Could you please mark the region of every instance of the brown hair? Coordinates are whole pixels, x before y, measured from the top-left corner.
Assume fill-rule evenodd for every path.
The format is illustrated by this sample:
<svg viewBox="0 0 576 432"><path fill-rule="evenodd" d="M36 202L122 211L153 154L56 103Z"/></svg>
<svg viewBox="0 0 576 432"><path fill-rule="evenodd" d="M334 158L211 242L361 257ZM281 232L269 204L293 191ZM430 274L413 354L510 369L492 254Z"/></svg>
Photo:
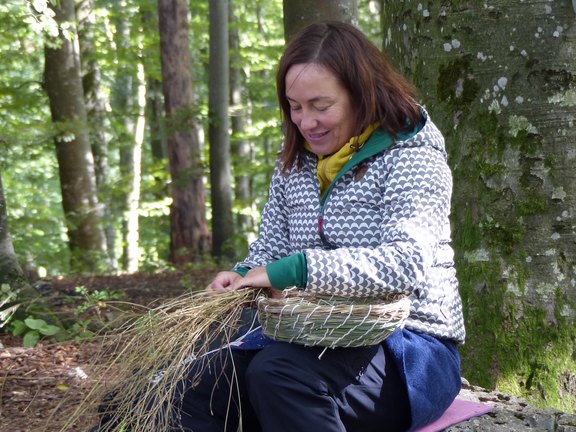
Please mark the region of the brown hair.
<svg viewBox="0 0 576 432"><path fill-rule="evenodd" d="M393 137L402 132L408 132L419 122L421 115L414 97L415 91L405 78L396 71L386 56L364 35L352 25L335 21L324 21L310 24L298 32L288 43L280 60L276 77L278 98L281 109L285 132L285 141L281 156L284 171L288 170L296 163L301 166L300 154L304 148L304 140L297 127L291 120L289 103L286 97L285 77L289 69L296 64L314 63L325 67L337 77L348 92L356 116L355 120L356 128L354 135L359 135L370 125L376 122Z"/></svg>

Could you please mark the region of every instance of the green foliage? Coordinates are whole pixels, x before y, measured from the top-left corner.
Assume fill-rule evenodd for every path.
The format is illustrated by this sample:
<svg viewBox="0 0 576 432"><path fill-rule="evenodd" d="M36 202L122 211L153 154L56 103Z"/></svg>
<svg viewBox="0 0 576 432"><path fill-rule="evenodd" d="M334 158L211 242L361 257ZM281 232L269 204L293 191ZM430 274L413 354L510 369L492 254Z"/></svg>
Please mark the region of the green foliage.
<svg viewBox="0 0 576 432"><path fill-rule="evenodd" d="M61 202L61 195L48 100L42 89L43 73L43 45L47 36L54 37L58 29L47 0L5 2L0 7L0 55L3 59L0 66L0 154L10 227L15 250L22 265L29 264L46 271L47 276L69 273L71 258ZM95 0L92 26L94 49L89 60L98 64L103 93L109 100L107 119L109 179L99 190L99 200L110 205L106 221L115 232L115 256L121 257L123 245L120 239L124 222L124 197L128 186L120 154L123 147L131 143L133 133L129 128L136 114L136 106L123 103L135 94L137 63L143 63L147 80L161 80L156 0L118 2ZM233 176L249 175L254 197L252 202L235 202L235 214L249 214L254 219L253 230L258 226L260 212L264 204L276 154L282 140L280 114L276 98L275 79L276 64L284 44L281 0L257 0L250 2L235 1L233 5L234 27L238 29L240 47L232 65L242 69L244 92L242 106L234 107L236 115L245 116L246 126L241 138L251 143L252 153L248 160L233 162ZM169 198L170 178L166 159L154 160L146 141L142 158L142 186L140 216L141 269L152 270L167 267L170 243ZM190 44L193 66L193 83L196 96L194 115L206 130L208 82L208 1L190 2ZM379 45L380 30L376 3L365 0L359 3L360 25ZM230 247L241 252L255 231L238 232L237 238L231 239ZM203 166L208 167L208 146L204 145Z"/></svg>
<svg viewBox="0 0 576 432"><path fill-rule="evenodd" d="M56 171L55 155L52 148L47 100L41 88L42 76L42 50L36 49L43 44L43 36L46 26L53 25L50 17L39 13L45 2L37 1L31 9L24 3L9 2L0 6L0 24L3 30L0 36L0 78L0 163L2 167L4 185L13 242L22 262L32 261L43 267L58 266L66 262L67 250L62 238L64 230L58 177L54 175Z"/></svg>
<svg viewBox="0 0 576 432"><path fill-rule="evenodd" d="M12 289L10 285L3 283L0 287L0 329L6 325L8 332L15 336L19 336L23 338L23 347L34 347L41 338L47 337L64 336L65 330L58 326L47 323L44 319L37 318L28 310L24 312L24 316L17 318L13 316L14 312L19 308L18 299L18 292ZM5 304L8 307L4 308Z"/></svg>
<svg viewBox="0 0 576 432"><path fill-rule="evenodd" d="M79 286L75 288L75 292L83 296L84 300L80 305L75 308L75 312L77 315L81 314L91 308L98 309L105 307L105 302L113 300L121 300L123 297L123 293L116 291L106 290L108 289L100 290L95 290L91 292L84 286Z"/></svg>
<svg viewBox="0 0 576 432"><path fill-rule="evenodd" d="M121 300L124 298L124 293L117 291L105 289L90 291L84 286L77 286L74 290L76 295L70 296L66 299L66 303L73 308L74 319L72 325L67 328L67 339L72 339L76 341L83 341L92 339L96 331L104 327L109 324L108 319L103 313L110 308L109 302Z"/></svg>
<svg viewBox="0 0 576 432"><path fill-rule="evenodd" d="M546 213L549 209L549 199L545 196L538 196L536 195L525 200L519 201L516 206L517 210L517 213L521 216L540 214Z"/></svg>
<svg viewBox="0 0 576 432"><path fill-rule="evenodd" d="M34 347L41 337L48 336L46 337L54 336L63 331L60 327L49 324L44 319L37 319L33 316L29 316L22 320L14 320L11 322L9 327L11 332L14 336L23 336L23 347Z"/></svg>
<svg viewBox="0 0 576 432"><path fill-rule="evenodd" d="M47 276L68 273L71 258L61 202L61 195L48 101L42 89L43 71L43 45L47 35L54 35L57 29L46 0L36 0L32 2L12 2L0 5L0 55L3 60L0 67L0 154L10 227L15 249L22 265L29 263L46 270ZM120 258L124 246L121 240L124 227L125 192L128 184L121 155L122 149L133 141L133 132L130 128L136 115L136 106L124 103L135 95L136 72L139 63L143 63L147 80L161 80L156 0L118 2L96 0L93 15L93 57L89 59L98 65L103 93L109 100L105 130L109 143L107 155L109 167L108 182L99 189L99 200L109 205L106 222L115 232L115 255ZM240 36L240 49L236 66L242 68L245 90L243 106L237 107L239 115L245 116L247 127L242 138L251 143L253 153L249 160L235 165L239 169L234 175L250 175L255 198L251 203L236 203L235 212L254 215L256 222L265 199L276 153L282 140L274 79L276 63L283 46L282 2L258 0L254 2L234 2L234 13ZM166 159L153 159L146 140L142 158L142 187L140 215L140 252L142 268L151 270L166 267L170 243L169 198L170 179ZM193 81L196 97L194 115L204 129L208 126L205 120L207 112L208 1L190 2L190 43L193 65ZM245 238L234 239L234 249L246 243L248 232L240 234ZM205 167L208 156L206 152L203 157Z"/></svg>

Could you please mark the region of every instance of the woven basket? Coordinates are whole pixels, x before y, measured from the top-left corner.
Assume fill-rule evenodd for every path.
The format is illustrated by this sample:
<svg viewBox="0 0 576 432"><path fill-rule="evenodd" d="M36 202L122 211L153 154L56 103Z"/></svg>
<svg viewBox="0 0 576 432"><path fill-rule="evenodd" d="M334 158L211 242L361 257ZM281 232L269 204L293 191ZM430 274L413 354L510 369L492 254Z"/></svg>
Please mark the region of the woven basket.
<svg viewBox="0 0 576 432"><path fill-rule="evenodd" d="M403 326L409 313L410 301L407 297L400 295L393 295L375 298L352 298L312 294L296 289L285 291L283 298L270 298L263 296L257 297L258 316L264 334L272 339L309 346L338 347L354 347L379 344L396 329Z"/></svg>

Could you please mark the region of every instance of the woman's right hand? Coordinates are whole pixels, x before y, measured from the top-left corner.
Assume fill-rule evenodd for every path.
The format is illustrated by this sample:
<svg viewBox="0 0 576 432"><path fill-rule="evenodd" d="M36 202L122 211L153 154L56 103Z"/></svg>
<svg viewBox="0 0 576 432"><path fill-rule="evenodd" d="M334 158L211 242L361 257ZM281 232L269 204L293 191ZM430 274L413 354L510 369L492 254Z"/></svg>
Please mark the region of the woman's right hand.
<svg viewBox="0 0 576 432"><path fill-rule="evenodd" d="M231 271L223 271L218 273L212 282L207 286L205 290L212 293L220 293L230 291L233 284L235 280L242 278L241 274Z"/></svg>

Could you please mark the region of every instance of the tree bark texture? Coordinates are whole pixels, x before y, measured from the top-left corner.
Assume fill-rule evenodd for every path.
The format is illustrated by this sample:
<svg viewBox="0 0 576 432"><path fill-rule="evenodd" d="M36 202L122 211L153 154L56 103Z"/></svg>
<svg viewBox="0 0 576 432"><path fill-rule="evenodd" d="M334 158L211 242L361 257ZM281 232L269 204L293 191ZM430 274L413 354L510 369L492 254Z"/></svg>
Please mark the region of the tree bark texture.
<svg viewBox="0 0 576 432"><path fill-rule="evenodd" d="M284 0L283 3L285 38L287 40L302 27L314 21L323 20L331 20L348 22L356 25L358 11L357 8L357 0Z"/></svg>
<svg viewBox="0 0 576 432"><path fill-rule="evenodd" d="M170 218L171 222L171 261L176 264L184 263L196 260L210 251L210 237L205 215L205 197L198 136L196 130L197 126L193 116L194 102L192 83L191 60L188 35L188 8L185 0L159 0L158 4L163 85L168 132L168 152L172 182L171 186L172 202Z"/></svg>
<svg viewBox="0 0 576 432"><path fill-rule="evenodd" d="M209 84L209 134L210 156L210 174L212 217L212 254L216 257L227 256L234 259L234 249L226 248L227 244L231 245L234 233L234 226L232 212L231 166L229 129L230 125L228 109L229 103L230 74L229 49L228 0L210 0L209 5L210 13Z"/></svg>
<svg viewBox="0 0 576 432"><path fill-rule="evenodd" d="M145 113L146 95L146 90L143 64L139 64L139 68L137 77L138 92L136 98L136 103L138 108L134 131L133 141L128 154L131 158L130 162L127 165L132 169L128 177L131 181L126 194L126 211L124 219L125 227L125 234L124 255L125 269L129 272L133 273L137 271L139 267L140 257L140 249L139 245L140 233L139 214L142 171L142 150L144 139L144 134L146 123Z"/></svg>
<svg viewBox="0 0 576 432"><path fill-rule="evenodd" d="M142 59L146 80L146 116L147 130L149 134L149 142L152 158L156 161L161 161L167 157L167 145L165 137L164 122L164 109L162 91L162 84L160 75L156 69L156 60L158 49L155 44L148 43L143 45ZM156 11L148 8L142 7L140 11L143 30L143 34L153 33L158 31L158 17Z"/></svg>
<svg viewBox="0 0 576 432"><path fill-rule="evenodd" d="M167 147L163 125L164 120L163 115L164 111L162 95L162 84L158 79L148 77L147 82L147 100L146 105L148 130L150 134L150 149L152 157L156 161L160 161L167 158Z"/></svg>
<svg viewBox="0 0 576 432"><path fill-rule="evenodd" d="M13 246L8 224L7 209L1 175L0 172L0 284L12 284L16 281L20 281L24 279L24 274L18 262Z"/></svg>
<svg viewBox="0 0 576 432"><path fill-rule="evenodd" d="M105 241L101 223L102 210L97 200L93 156L91 151L81 77L77 34L76 36L74 0L61 0L59 7L53 6L57 22L66 29L61 31L58 40L45 45L45 55L44 87L49 97L52 120L56 131L55 142L62 193L62 201L67 224L69 242L72 253L72 269L83 271L95 271L100 268L105 247Z"/></svg>
<svg viewBox="0 0 576 432"><path fill-rule="evenodd" d="M139 231L138 210L140 194L141 168L141 144L139 140L139 126L143 120L140 113L142 102L139 97L143 83L138 76L141 63L140 32L138 26L133 26L131 20L126 20L121 11L128 6L126 0L113 0L114 9L118 11L113 21L115 29L114 36L116 60L118 64L112 94L112 104L114 111L122 113L116 124L118 137L117 143L120 163L119 168L122 177L117 188L123 196L118 210L121 216L122 249L121 268L130 272L137 270L139 259Z"/></svg>
<svg viewBox="0 0 576 432"><path fill-rule="evenodd" d="M245 78L242 66L240 52L240 37L238 29L238 22L234 13L233 1L231 0L229 9L230 13L230 93L232 138L231 143L231 151L234 169L234 193L237 206L241 209L251 210L252 198L251 178L246 167L250 164L253 154L251 142L244 137L249 111L248 105L245 101ZM254 229L254 222L250 211L246 211L237 213L235 225L240 232L241 237L245 233Z"/></svg>
<svg viewBox="0 0 576 432"><path fill-rule="evenodd" d="M80 50L81 72L91 148L94 160L94 166L96 185L98 197L103 209L103 221L106 244L108 267L112 269L117 269L117 263L115 249L115 233L111 208L109 177L108 152L108 141L107 134L110 130L110 123L107 117L106 108L107 100L101 88L101 74L97 59L97 52L95 47L94 34L95 17L93 0L76 0L76 13L78 24L78 37Z"/></svg>
<svg viewBox="0 0 576 432"><path fill-rule="evenodd" d="M93 153L97 187L105 187L109 170L107 158L108 145L105 131L110 128L106 118L106 101L101 89L101 80L100 71L97 60L97 54L94 42L94 0L76 0L76 13L78 21L78 38L80 50L81 72L86 110L89 121L90 140Z"/></svg>
<svg viewBox="0 0 576 432"><path fill-rule="evenodd" d="M576 388L565 384L576 380L575 322L576 314L576 129L576 15L573 2L528 0L523 2L498 0L487 2L461 1L441 2L399 1L383 2L384 47L418 87L433 119L445 133L451 166L454 174L453 228L456 259L469 335L464 350L464 371L471 380L485 386L515 387L531 399L573 408L576 402ZM542 383L539 389L532 382Z"/></svg>

